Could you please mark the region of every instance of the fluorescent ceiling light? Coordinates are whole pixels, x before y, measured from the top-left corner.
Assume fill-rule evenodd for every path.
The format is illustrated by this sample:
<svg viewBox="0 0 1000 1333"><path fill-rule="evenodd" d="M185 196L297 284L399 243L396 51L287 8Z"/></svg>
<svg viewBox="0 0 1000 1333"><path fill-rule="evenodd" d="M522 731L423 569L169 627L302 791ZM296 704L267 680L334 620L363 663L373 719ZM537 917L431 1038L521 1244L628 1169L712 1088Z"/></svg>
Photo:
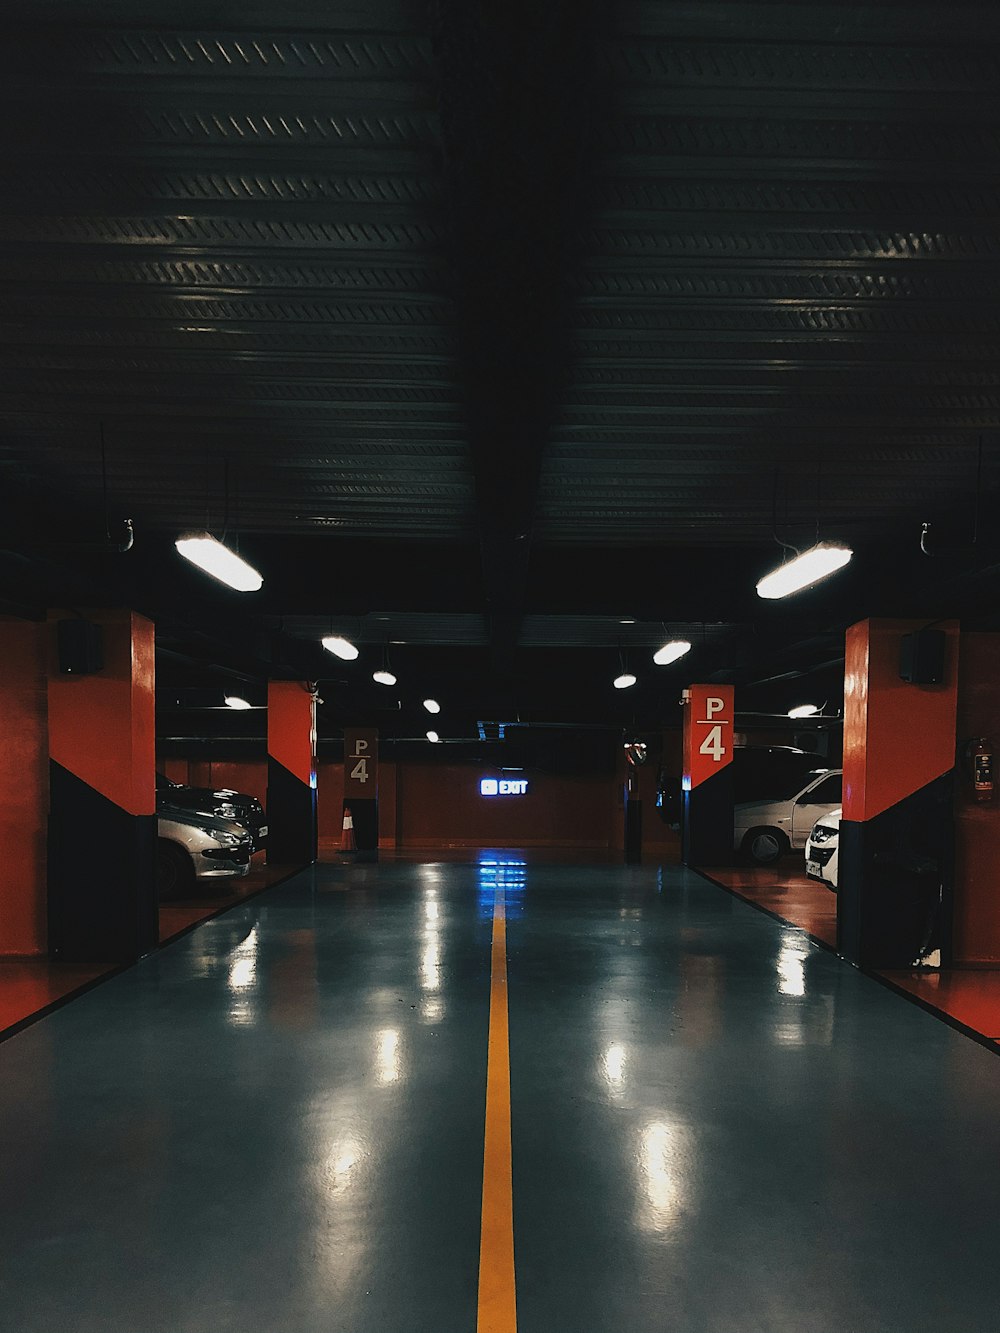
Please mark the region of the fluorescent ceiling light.
<svg viewBox="0 0 1000 1333"><path fill-rule="evenodd" d="M626 672L616 677L613 683L615 689L625 689L633 686L636 682L636 676L630 673Z"/></svg>
<svg viewBox="0 0 1000 1333"><path fill-rule="evenodd" d="M330 635L322 638L322 644L325 649L345 661L351 661L357 659L359 652L358 648L344 637Z"/></svg>
<svg viewBox="0 0 1000 1333"><path fill-rule="evenodd" d="M778 599L811 586L845 566L852 559L853 552L851 548L835 543L821 542L765 576L756 585L757 595L767 599Z"/></svg>
<svg viewBox="0 0 1000 1333"><path fill-rule="evenodd" d="M427 740L433 743L439 743L440 738L437 732L433 730L428 730L426 733Z"/></svg>
<svg viewBox="0 0 1000 1333"><path fill-rule="evenodd" d="M653 654L653 662L658 665L664 665L674 662L689 652L692 646L690 642L683 640L675 640L666 643Z"/></svg>
<svg viewBox="0 0 1000 1333"><path fill-rule="evenodd" d="M262 585L263 579L260 573L229 548L206 532L185 534L174 541L176 548L181 555L206 573L223 583L239 591L257 591Z"/></svg>
<svg viewBox="0 0 1000 1333"><path fill-rule="evenodd" d="M813 704L803 704L788 710L788 717L793 718L802 718L817 715L820 711L820 706Z"/></svg>
<svg viewBox="0 0 1000 1333"><path fill-rule="evenodd" d="M435 700L431 698L423 700L423 706L430 714L438 714L441 710L440 704Z"/></svg>
<svg viewBox="0 0 1000 1333"><path fill-rule="evenodd" d="M387 686L391 686L397 684L397 677L391 672L384 669L374 671L372 678L374 682Z"/></svg>
<svg viewBox="0 0 1000 1333"><path fill-rule="evenodd" d="M230 708L236 710L246 710L251 708L252 706L248 701L239 696L227 695L225 698L225 704Z"/></svg>

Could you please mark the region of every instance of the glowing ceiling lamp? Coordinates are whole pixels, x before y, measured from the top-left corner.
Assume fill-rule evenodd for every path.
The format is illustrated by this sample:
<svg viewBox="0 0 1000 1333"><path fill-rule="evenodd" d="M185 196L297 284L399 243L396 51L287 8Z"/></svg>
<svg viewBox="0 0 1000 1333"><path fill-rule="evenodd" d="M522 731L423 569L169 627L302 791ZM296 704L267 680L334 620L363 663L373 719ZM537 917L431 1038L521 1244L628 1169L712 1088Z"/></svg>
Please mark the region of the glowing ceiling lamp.
<svg viewBox="0 0 1000 1333"><path fill-rule="evenodd" d="M186 533L175 540L175 547L182 556L212 577L238 591L256 591L263 585L263 576L247 562L221 542L206 532Z"/></svg>
<svg viewBox="0 0 1000 1333"><path fill-rule="evenodd" d="M666 643L653 654L653 662L658 665L666 665L678 660L689 652L692 647L690 642L683 640L674 640Z"/></svg>
<svg viewBox="0 0 1000 1333"><path fill-rule="evenodd" d="M774 570L759 581L756 586L757 594L764 599L779 599L813 585L842 568L851 560L853 553L851 548L837 543L821 542Z"/></svg>
<svg viewBox="0 0 1000 1333"><path fill-rule="evenodd" d="M817 715L820 711L820 706L808 703L791 708L786 715L790 718L803 718Z"/></svg>
<svg viewBox="0 0 1000 1333"><path fill-rule="evenodd" d="M635 684L637 679L635 675L626 671L619 675L613 682L614 688L619 690L629 688Z"/></svg>
<svg viewBox="0 0 1000 1333"><path fill-rule="evenodd" d="M322 638L322 644L325 649L342 660L352 661L358 658L359 650L355 645L345 638L333 634Z"/></svg>
<svg viewBox="0 0 1000 1333"><path fill-rule="evenodd" d="M388 651L388 642L383 647L382 659L380 668L376 670L372 673L372 678L374 682L384 686L394 686L397 682L397 678L390 667Z"/></svg>
<svg viewBox="0 0 1000 1333"><path fill-rule="evenodd" d="M428 730L426 733L426 737L429 742L436 743L440 742L439 734L433 730Z"/></svg>
<svg viewBox="0 0 1000 1333"><path fill-rule="evenodd" d="M236 710L248 710L253 706L241 696L227 695L224 700L227 707Z"/></svg>
<svg viewBox="0 0 1000 1333"><path fill-rule="evenodd" d="M438 714L442 710L440 705L434 698L428 698L423 700L423 706L425 710L432 714Z"/></svg>

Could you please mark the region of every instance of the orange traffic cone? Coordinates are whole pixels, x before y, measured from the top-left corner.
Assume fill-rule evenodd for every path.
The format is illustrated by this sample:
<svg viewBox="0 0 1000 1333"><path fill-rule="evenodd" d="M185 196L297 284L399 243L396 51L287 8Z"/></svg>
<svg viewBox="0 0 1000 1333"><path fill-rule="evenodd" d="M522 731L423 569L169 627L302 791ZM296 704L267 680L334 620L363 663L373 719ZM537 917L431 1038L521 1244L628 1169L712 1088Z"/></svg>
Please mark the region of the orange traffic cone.
<svg viewBox="0 0 1000 1333"><path fill-rule="evenodd" d="M353 825L353 819L350 806L345 805L344 809L341 851L352 852L356 850L356 846Z"/></svg>

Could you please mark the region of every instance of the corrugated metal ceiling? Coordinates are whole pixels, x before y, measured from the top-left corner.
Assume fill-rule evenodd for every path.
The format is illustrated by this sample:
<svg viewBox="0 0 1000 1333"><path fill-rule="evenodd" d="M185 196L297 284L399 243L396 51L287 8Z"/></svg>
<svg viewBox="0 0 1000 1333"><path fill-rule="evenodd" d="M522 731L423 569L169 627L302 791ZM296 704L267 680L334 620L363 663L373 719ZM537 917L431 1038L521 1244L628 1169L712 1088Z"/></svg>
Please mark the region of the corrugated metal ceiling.
<svg viewBox="0 0 1000 1333"><path fill-rule="evenodd" d="M898 610L931 575L884 552L887 538L915 546L922 520L966 522L976 486L992 494L1000 400L1000 183L1000 15L989 5L566 4L344 3L200 7L174 0L133 7L66 0L57 17L6 19L0 44L0 148L6 185L0 211L0 463L14 509L77 528L80 539L104 525L103 434L110 508L137 521L137 586L159 615L161 541L184 527L227 524L270 555L280 593L247 615L247 629L300 635L299 623L404 604L414 642L490 644L501 675L518 647L608 646L621 612L682 630L721 620L720 655L763 637L751 596L723 599L717 554L734 548L734 580L751 581L783 541L842 535L857 545L862 571L850 590L775 628L775 638L825 632L870 609ZM454 546L462 590L421 562L427 545ZM307 535L325 541L321 570L301 553ZM354 565L365 567L364 592L344 600ZM600 553L607 575L574 576ZM180 608L162 596L164 620L180 626Z"/></svg>

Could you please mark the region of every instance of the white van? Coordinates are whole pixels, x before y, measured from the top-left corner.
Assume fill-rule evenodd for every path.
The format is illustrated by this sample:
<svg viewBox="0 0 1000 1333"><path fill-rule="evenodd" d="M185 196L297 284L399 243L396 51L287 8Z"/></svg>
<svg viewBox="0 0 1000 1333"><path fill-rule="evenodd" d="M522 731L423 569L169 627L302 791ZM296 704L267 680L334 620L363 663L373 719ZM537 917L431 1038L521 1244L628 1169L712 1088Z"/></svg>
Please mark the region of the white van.
<svg viewBox="0 0 1000 1333"><path fill-rule="evenodd" d="M802 850L815 823L826 814L840 806L842 801L842 769L825 771L810 778L808 783L792 795L779 798L737 803L734 808L734 849L756 864L772 864L790 849Z"/></svg>

